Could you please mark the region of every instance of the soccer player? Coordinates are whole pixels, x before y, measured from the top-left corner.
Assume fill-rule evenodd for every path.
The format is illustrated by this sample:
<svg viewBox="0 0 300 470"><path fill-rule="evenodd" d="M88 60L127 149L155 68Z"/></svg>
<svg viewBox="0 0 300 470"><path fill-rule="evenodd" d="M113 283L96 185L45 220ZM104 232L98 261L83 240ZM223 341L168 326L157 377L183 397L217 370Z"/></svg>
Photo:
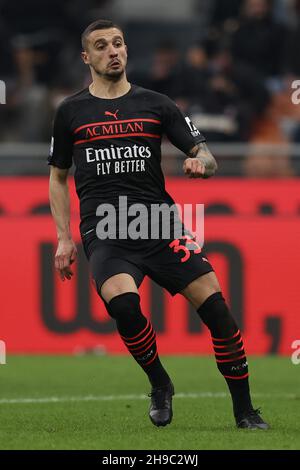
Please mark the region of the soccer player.
<svg viewBox="0 0 300 470"><path fill-rule="evenodd" d="M90 86L63 101L56 113L49 161L50 167L50 205L57 229L58 245L55 257L55 266L62 280L70 280L73 274L71 266L76 257L76 247L70 231L69 197L67 180L68 170L74 161L76 190L80 201L80 230L83 244L97 292L105 304L109 315L115 319L117 329L128 350L147 375L152 386L149 416L155 426L164 426L172 421L172 408L173 384L158 355L155 332L150 321L142 314L138 288L146 274L173 295L180 293L195 307L200 317L210 330L218 369L225 378L232 397L235 420L238 428L267 429L267 425L252 406L248 380L248 367L241 334L224 300L216 275L204 254L189 236L176 239L162 237L145 239L126 238L120 227L110 227L112 234L108 238L99 237L98 223L101 219L103 204L112 203L119 215L122 211L118 205L120 196L127 197L127 205L144 204L147 208L154 204L171 206L174 202L166 191L161 166L161 139L163 134L187 156L183 165L184 174L194 178L207 178L213 176L217 168L216 162L207 147L203 136L188 119L184 118L177 106L166 96L129 83L126 76L127 50L121 28L107 20L99 20L89 25L82 34L82 59L90 68L92 79Z"/></svg>

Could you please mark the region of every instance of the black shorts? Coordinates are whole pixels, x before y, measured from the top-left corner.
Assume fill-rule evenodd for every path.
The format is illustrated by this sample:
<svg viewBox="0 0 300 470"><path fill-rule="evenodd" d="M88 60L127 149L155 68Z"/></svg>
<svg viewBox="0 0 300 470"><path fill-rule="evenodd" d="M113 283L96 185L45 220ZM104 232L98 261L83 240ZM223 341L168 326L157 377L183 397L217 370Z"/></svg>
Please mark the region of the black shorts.
<svg viewBox="0 0 300 470"><path fill-rule="evenodd" d="M82 237L84 251L89 261L92 277L100 294L101 285L112 276L121 273L129 273L134 279L138 288L146 275L169 292L173 296L181 291L200 276L212 271L212 267L208 261L205 254L191 238L172 240L165 239L155 240L134 240L130 239L122 240L102 240L98 239L94 229Z"/></svg>

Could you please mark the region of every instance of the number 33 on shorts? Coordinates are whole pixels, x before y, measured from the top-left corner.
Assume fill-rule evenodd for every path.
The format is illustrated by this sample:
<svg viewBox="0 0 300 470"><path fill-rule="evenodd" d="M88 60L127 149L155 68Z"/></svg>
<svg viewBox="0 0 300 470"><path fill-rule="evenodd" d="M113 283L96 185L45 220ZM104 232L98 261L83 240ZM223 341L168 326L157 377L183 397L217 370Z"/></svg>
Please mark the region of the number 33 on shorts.
<svg viewBox="0 0 300 470"><path fill-rule="evenodd" d="M197 242L188 236L186 235L180 239L176 239L169 243L169 247L176 253L182 252L183 256L180 261L183 263L187 261L190 257L191 255L191 251L197 254L201 253L201 248ZM192 244L197 248L195 249L190 249L185 245L180 245L180 240L185 240L186 245L187 244Z"/></svg>

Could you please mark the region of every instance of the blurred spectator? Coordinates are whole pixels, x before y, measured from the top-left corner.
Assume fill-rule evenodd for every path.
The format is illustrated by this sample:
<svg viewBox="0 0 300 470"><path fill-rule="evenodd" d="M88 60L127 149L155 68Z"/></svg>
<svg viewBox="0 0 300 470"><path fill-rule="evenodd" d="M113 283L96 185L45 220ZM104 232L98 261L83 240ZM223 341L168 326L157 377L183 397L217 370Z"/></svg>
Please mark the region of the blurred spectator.
<svg viewBox="0 0 300 470"><path fill-rule="evenodd" d="M30 34L39 31L46 32L54 28L59 29L63 29L64 25L64 10L62 2L58 0L43 0L42 2L37 0L24 0L18 3L8 0L1 0L0 7L0 14L12 35L21 34Z"/></svg>
<svg viewBox="0 0 300 470"><path fill-rule="evenodd" d="M186 99L191 113L196 120L195 124L199 126L211 141L244 141L250 138L254 121L256 117L264 112L270 98L263 82L256 70L247 65L235 63L230 52L227 48L221 48L216 51L208 50L207 45L193 45L187 52L181 82L184 86L181 98Z"/></svg>
<svg viewBox="0 0 300 470"><path fill-rule="evenodd" d="M234 21L238 18L240 10L241 0L225 0L227 1L214 0L211 17L211 25L220 30L226 31Z"/></svg>
<svg viewBox="0 0 300 470"><path fill-rule="evenodd" d="M232 50L234 58L242 63L245 63L257 68L259 72L264 74L265 77L278 76L282 70L284 54L284 47L286 35L286 30L284 26L274 21L272 17L272 0L245 0L242 7L240 20L238 28L234 34L232 40Z"/></svg>
<svg viewBox="0 0 300 470"><path fill-rule="evenodd" d="M288 74L292 74L296 77L300 77L300 0L295 0L294 5L294 24L289 33L287 40L285 52L285 70Z"/></svg>
<svg viewBox="0 0 300 470"><path fill-rule="evenodd" d="M219 51L216 52L212 60L213 66L215 73L221 73L229 80L231 80L237 91L241 105L249 110L249 114L254 118L264 113L269 102L269 94L264 83L262 74L250 64L240 63L234 60L233 56L229 49L221 47Z"/></svg>
<svg viewBox="0 0 300 470"><path fill-rule="evenodd" d="M197 102L200 95L206 92L207 85L211 74L210 72L209 51L206 43L202 42L191 44L186 53L184 63L180 71L180 81L181 87L177 89L177 100L179 99L188 100L189 105L191 105L196 101Z"/></svg>
<svg viewBox="0 0 300 470"><path fill-rule="evenodd" d="M5 79L13 75L13 61L12 57L11 38L11 34L9 30L0 17L0 58L1 56L0 65L0 75L1 79Z"/></svg>
<svg viewBox="0 0 300 470"><path fill-rule="evenodd" d="M251 143L267 145L267 150L262 154L257 154L253 152L247 156L242 172L248 176L260 177L266 177L293 176L297 170L299 174L299 165L295 165L291 158L288 142L296 141L297 137L297 131L300 121L300 107L293 104L291 100L291 81L287 78L283 83L281 90L273 94L270 104L264 114L256 122L253 132ZM279 154L274 153L274 151L269 145L281 145Z"/></svg>
<svg viewBox="0 0 300 470"><path fill-rule="evenodd" d="M39 141L48 139L49 135L49 97L47 88L38 81L36 72L39 64L45 60L44 54L36 51L23 44L16 42L13 52L14 63L16 72L15 80L11 80L9 98L7 105L8 115L9 119L6 123L6 139L14 141Z"/></svg>
<svg viewBox="0 0 300 470"><path fill-rule="evenodd" d="M166 94L170 97L173 98L178 95L181 86L180 82L179 71L180 55L177 45L168 40L165 40L159 43L154 51L151 69L147 79L147 87L160 93Z"/></svg>

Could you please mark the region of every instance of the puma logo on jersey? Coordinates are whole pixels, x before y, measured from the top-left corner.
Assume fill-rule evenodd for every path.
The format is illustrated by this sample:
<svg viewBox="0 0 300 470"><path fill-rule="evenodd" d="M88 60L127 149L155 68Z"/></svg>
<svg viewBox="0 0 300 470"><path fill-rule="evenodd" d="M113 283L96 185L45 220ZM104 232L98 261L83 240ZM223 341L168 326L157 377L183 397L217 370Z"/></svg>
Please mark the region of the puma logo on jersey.
<svg viewBox="0 0 300 470"><path fill-rule="evenodd" d="M117 114L119 111L120 110L116 110L115 113L113 113L109 111L105 111L105 115L108 116L113 116L116 120L118 119Z"/></svg>

